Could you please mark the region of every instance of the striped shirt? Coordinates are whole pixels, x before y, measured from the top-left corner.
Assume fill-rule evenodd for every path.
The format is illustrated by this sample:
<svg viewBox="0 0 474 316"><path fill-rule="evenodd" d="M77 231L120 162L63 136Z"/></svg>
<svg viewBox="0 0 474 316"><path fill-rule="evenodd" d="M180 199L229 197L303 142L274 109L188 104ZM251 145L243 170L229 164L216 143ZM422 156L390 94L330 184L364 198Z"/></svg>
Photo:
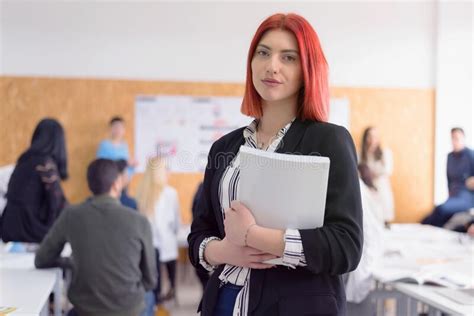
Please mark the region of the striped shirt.
<svg viewBox="0 0 474 316"><path fill-rule="evenodd" d="M234 307L233 316L243 316L248 314L249 284L251 269L226 264L219 278L224 283L228 282L242 287L237 297ZM223 216L226 209L230 208L231 201L235 200L239 200L238 192L240 173L240 151L226 169L221 179L218 192ZM290 267L294 268L297 266L306 266L306 263L299 231L294 229L287 229L285 232L285 246L283 259L283 263ZM243 134L245 141L244 146L257 148L256 129L257 131L258 120L254 120L251 124L244 129ZM266 151L273 152L278 148L281 141L294 120L280 130L271 142ZM209 271L213 271L216 267L209 265L204 258L204 250L208 242L212 240L220 240L216 237L208 237L201 243L199 252L200 264Z"/></svg>

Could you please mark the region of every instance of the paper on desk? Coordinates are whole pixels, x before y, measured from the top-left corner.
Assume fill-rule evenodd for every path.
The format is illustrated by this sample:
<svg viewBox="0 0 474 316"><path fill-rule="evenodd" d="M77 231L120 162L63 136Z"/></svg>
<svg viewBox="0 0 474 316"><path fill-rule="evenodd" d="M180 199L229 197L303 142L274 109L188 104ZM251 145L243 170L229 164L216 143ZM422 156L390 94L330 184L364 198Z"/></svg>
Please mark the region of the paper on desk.
<svg viewBox="0 0 474 316"><path fill-rule="evenodd" d="M16 308L14 307L10 307L0 306L0 316L5 315L12 312L16 310Z"/></svg>

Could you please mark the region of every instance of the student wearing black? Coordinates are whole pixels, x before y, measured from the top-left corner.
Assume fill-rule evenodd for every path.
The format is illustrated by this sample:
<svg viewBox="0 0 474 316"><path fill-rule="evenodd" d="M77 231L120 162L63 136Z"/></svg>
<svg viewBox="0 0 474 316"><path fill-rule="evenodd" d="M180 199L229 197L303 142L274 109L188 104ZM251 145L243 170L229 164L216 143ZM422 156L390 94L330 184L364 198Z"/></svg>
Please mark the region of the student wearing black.
<svg viewBox="0 0 474 316"><path fill-rule="evenodd" d="M60 182L68 178L66 148L63 128L57 120L47 118L40 121L35 130L32 138L31 145L19 158L9 181L6 197L7 203L0 221L0 235L4 242L12 241L40 243L67 203Z"/></svg>
<svg viewBox="0 0 474 316"><path fill-rule="evenodd" d="M203 316L256 315L346 315L346 300L341 275L355 269L359 263L363 242L361 201L355 150L351 135L342 127L327 123L329 98L328 69L317 35L309 23L303 17L293 14L275 14L264 21L258 29L249 49L246 87L241 112L256 119L251 124L226 135L214 143L210 151L203 186L203 194L199 204L200 214L194 218L188 239L190 259L195 268L215 270L207 285L200 307ZM240 160L239 155L240 145L278 153L327 156L331 161L323 228L275 230L257 225L251 211L238 201ZM282 257L284 262L293 268L269 265L263 262L274 257ZM299 183L281 183L281 191L288 187ZM289 208L288 217L293 212Z"/></svg>

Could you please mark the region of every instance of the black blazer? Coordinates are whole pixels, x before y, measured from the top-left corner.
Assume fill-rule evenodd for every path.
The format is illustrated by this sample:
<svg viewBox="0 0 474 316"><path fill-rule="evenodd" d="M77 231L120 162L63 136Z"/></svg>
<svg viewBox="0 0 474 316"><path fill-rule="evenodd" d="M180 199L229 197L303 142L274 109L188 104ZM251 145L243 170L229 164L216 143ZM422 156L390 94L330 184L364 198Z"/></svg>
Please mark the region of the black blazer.
<svg viewBox="0 0 474 316"><path fill-rule="evenodd" d="M331 124L311 121L303 121L296 119L282 140L277 152L297 154L326 156L330 158L330 167L324 226L320 228L300 230L307 266L298 268L294 270L283 267L265 270L252 270L250 280L249 307L249 315L346 315L345 293L341 275L355 269L360 259L363 241L362 222L362 211L355 149L351 136L345 128ZM219 182L225 169L238 152L240 146L244 144L243 127L226 135L214 143L210 151L204 179L204 191L199 206L201 210L200 215L194 218L188 238L190 260L196 268L203 269L199 263L199 246L204 239L213 235L223 239L225 235L218 192ZM224 266L220 266L213 274L206 288L200 307L203 316L212 315L217 298L220 282L218 277Z"/></svg>

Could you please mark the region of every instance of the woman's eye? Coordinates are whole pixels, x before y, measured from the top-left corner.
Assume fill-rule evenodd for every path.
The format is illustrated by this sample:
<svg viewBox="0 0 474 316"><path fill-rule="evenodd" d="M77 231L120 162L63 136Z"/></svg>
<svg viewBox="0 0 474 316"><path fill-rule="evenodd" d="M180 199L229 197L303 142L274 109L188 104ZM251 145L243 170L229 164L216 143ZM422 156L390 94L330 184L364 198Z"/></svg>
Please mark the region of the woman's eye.
<svg viewBox="0 0 474 316"><path fill-rule="evenodd" d="M296 60L296 57L291 55L287 55L282 58L286 61L290 61L291 62Z"/></svg>
<svg viewBox="0 0 474 316"><path fill-rule="evenodd" d="M269 53L263 50L258 50L257 53L257 55L264 56L268 56L269 54Z"/></svg>

